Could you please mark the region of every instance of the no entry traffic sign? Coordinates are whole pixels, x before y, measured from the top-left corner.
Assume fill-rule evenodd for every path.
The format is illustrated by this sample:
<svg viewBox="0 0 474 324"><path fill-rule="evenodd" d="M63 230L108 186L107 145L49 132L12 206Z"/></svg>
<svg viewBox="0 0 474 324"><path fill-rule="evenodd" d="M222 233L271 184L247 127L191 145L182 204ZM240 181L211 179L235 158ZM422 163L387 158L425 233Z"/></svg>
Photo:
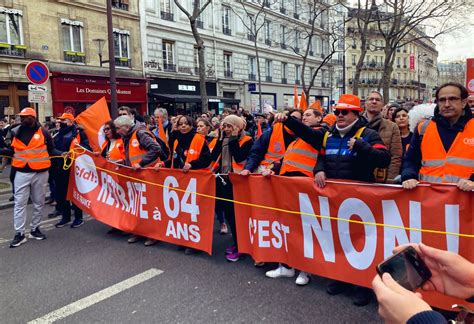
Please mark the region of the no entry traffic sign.
<svg viewBox="0 0 474 324"><path fill-rule="evenodd" d="M41 85L39 84L44 84L49 78L49 70L47 66L42 62L38 61L30 61L32 62L28 63L25 69L25 73L29 81L34 84Z"/></svg>

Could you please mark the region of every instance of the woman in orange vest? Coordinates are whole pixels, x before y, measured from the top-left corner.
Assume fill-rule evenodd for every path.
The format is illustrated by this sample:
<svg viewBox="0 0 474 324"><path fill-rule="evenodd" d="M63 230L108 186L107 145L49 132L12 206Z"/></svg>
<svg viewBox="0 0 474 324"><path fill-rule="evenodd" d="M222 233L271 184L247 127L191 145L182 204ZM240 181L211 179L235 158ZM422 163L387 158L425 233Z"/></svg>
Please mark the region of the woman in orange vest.
<svg viewBox="0 0 474 324"><path fill-rule="evenodd" d="M217 137L211 135L210 130L211 132L212 126L208 120L201 118L197 120L197 126L196 131L197 133L202 135L205 137L211 152L215 146L217 141Z"/></svg>
<svg viewBox="0 0 474 324"><path fill-rule="evenodd" d="M222 198L233 199L233 192L232 185L227 175L230 172L239 173L242 171L249 153L253 144L252 138L244 133L245 123L241 117L234 115L228 115L222 122L223 129L214 149L212 153L212 160L216 162L214 168L214 172L221 174L216 180L216 195ZM224 215L231 229L234 245L226 250L226 260L233 262L238 261L241 255L238 251L234 209L233 203L228 201L216 200L216 212L221 221ZM226 227L224 222L221 222L221 234L223 227Z"/></svg>
<svg viewBox="0 0 474 324"><path fill-rule="evenodd" d="M104 137L105 137L105 141L102 146L101 156L113 162L118 163L122 163L125 159L124 145L121 137L118 133L115 125L112 120L105 123L103 127Z"/></svg>
<svg viewBox="0 0 474 324"><path fill-rule="evenodd" d="M168 163L169 167L176 169L182 169L186 172L191 169L194 170L207 168L211 162L211 153L204 137L196 132L194 128L194 120L189 116L181 116L177 121L177 127L178 131L175 138L170 142L171 154L170 162Z"/></svg>

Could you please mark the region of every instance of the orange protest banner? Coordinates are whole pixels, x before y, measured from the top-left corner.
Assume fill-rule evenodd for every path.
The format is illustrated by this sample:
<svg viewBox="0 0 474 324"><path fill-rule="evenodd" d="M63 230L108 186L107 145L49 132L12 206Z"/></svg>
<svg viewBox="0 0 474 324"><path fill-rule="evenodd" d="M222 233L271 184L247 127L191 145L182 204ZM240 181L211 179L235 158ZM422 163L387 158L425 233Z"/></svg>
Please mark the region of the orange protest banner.
<svg viewBox="0 0 474 324"><path fill-rule="evenodd" d="M468 58L466 61L466 89L467 87L469 93L472 94L474 94L474 58Z"/></svg>
<svg viewBox="0 0 474 324"><path fill-rule="evenodd" d="M94 151L100 151L103 143L105 140L104 135L102 129L104 124L111 119L105 97L101 97L98 101L82 112L75 118L76 123L83 126L88 139L91 146Z"/></svg>
<svg viewBox="0 0 474 324"><path fill-rule="evenodd" d="M204 251L211 255L214 218L214 199L206 198L196 194L197 192L215 196L215 180L211 173L202 171L190 171L186 174L181 170L163 169L158 172L148 169L137 171L110 163L100 157L96 157L87 151L75 159L68 188L68 199L74 203L85 212L104 223L120 230L159 240Z"/></svg>
<svg viewBox="0 0 474 324"><path fill-rule="evenodd" d="M434 247L458 253L472 262L474 258L474 232L473 217L474 195L469 192L464 192L452 185L421 185L413 190L404 190L396 186L341 182L329 182L323 190L315 186L312 178L292 177L275 177L249 176L231 175L235 200L247 203L235 205L239 252L250 254L256 261L285 263L297 269L330 278L369 287L376 272L376 265L392 254L393 247L410 242L421 242ZM444 308L449 307L454 300L441 295L422 293L431 304ZM272 207L263 208L255 205Z"/></svg>

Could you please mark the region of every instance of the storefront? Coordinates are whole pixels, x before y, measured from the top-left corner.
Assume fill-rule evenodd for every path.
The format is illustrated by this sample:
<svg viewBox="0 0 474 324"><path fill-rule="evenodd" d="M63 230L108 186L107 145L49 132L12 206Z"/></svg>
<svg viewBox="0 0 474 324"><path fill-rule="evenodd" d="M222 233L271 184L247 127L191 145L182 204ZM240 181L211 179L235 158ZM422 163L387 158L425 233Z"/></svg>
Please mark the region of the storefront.
<svg viewBox="0 0 474 324"><path fill-rule="evenodd" d="M64 112L65 107L73 107L76 115L104 96L110 103L110 83L108 77L91 75L62 73L58 72L52 72L51 82L52 90L53 114L56 116ZM125 105L129 107L134 108L142 115L147 113L147 92L146 79L136 78L117 78L117 94L118 106Z"/></svg>
<svg viewBox="0 0 474 324"><path fill-rule="evenodd" d="M28 83L1 82L0 83L0 118L18 113L22 108L27 107L32 105L28 101Z"/></svg>
<svg viewBox="0 0 474 324"><path fill-rule="evenodd" d="M159 107L166 108L170 115L185 114L193 116L201 113L202 109L200 85L198 81L166 79L159 78L155 78L150 81L149 102L149 114L153 113L154 109ZM216 83L214 82L206 82L206 90L208 98L209 111L217 113L225 107L239 104L240 100L231 98L218 97Z"/></svg>

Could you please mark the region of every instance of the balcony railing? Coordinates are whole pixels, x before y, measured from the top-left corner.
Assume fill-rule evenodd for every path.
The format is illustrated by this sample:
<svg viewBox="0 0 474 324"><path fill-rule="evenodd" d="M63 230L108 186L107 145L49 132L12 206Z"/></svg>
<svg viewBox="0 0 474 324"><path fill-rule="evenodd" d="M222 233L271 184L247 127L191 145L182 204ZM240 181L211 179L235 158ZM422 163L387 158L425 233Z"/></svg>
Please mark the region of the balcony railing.
<svg viewBox="0 0 474 324"><path fill-rule="evenodd" d="M254 42L255 40L255 36L251 34L247 34L247 39L250 41Z"/></svg>
<svg viewBox="0 0 474 324"><path fill-rule="evenodd" d="M131 60L129 58L125 57L115 57L115 65L118 67L131 67Z"/></svg>
<svg viewBox="0 0 474 324"><path fill-rule="evenodd" d="M266 81L268 82L272 82L272 76L266 76Z"/></svg>
<svg viewBox="0 0 474 324"><path fill-rule="evenodd" d="M231 36L229 35L232 35L232 33L231 29L227 27L223 27L223 34Z"/></svg>
<svg viewBox="0 0 474 324"><path fill-rule="evenodd" d="M314 56L314 52L313 51L309 51L309 56Z"/></svg>
<svg viewBox="0 0 474 324"><path fill-rule="evenodd" d="M168 72L176 72L176 66L175 64L163 63L163 71Z"/></svg>
<svg viewBox="0 0 474 324"><path fill-rule="evenodd" d="M64 51L64 60L68 62L79 63L85 63L85 53L81 52L68 51Z"/></svg>
<svg viewBox="0 0 474 324"><path fill-rule="evenodd" d="M112 0L112 8L117 9L128 11L129 7L128 3L123 3L122 1L116 0Z"/></svg>
<svg viewBox="0 0 474 324"><path fill-rule="evenodd" d="M0 43L0 56L5 56L20 57L24 58L25 56L26 50L26 46L22 45L13 45L2 43Z"/></svg>
<svg viewBox="0 0 474 324"><path fill-rule="evenodd" d="M201 20L197 20L196 23L196 27L202 29L204 29L204 22Z"/></svg>
<svg viewBox="0 0 474 324"><path fill-rule="evenodd" d="M299 85L300 84L300 80L295 80L295 84Z"/></svg>
<svg viewBox="0 0 474 324"><path fill-rule="evenodd" d="M161 11L161 19L170 21L174 21L174 14L170 12Z"/></svg>
<svg viewBox="0 0 474 324"><path fill-rule="evenodd" d="M299 53L300 49L297 47L295 47L294 50L295 53Z"/></svg>
<svg viewBox="0 0 474 324"><path fill-rule="evenodd" d="M224 70L224 77L227 78L233 78L233 71L228 70Z"/></svg>
<svg viewBox="0 0 474 324"><path fill-rule="evenodd" d="M284 43L280 43L280 47L283 49L287 49L287 45Z"/></svg>
<svg viewBox="0 0 474 324"><path fill-rule="evenodd" d="M269 46L273 45L272 44L272 41L269 39L265 39L265 44Z"/></svg>
<svg viewBox="0 0 474 324"><path fill-rule="evenodd" d="M255 81L256 79L256 75L252 73L249 73L248 78L250 80Z"/></svg>
<svg viewBox="0 0 474 324"><path fill-rule="evenodd" d="M298 13L294 12L293 16L295 19L299 19L299 17L300 17Z"/></svg>
<svg viewBox="0 0 474 324"><path fill-rule="evenodd" d="M280 13L285 14L286 16L287 12L286 8L282 7L280 7L279 11L280 9Z"/></svg>
<svg viewBox="0 0 474 324"><path fill-rule="evenodd" d="M287 84L287 78L282 78L281 81L282 84Z"/></svg>

